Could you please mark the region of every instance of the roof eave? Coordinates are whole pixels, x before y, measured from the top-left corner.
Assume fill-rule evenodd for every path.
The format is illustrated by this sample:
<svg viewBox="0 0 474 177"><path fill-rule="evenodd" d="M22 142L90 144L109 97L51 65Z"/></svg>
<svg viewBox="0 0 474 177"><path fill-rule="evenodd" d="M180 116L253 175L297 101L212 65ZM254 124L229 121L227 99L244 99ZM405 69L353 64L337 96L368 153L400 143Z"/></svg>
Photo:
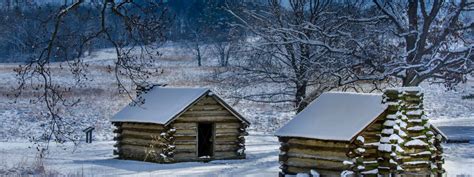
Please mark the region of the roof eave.
<svg viewBox="0 0 474 177"><path fill-rule="evenodd" d="M437 133L442 136L443 140L446 141L448 140L448 137L438 128L434 125L431 125L431 128Z"/></svg>
<svg viewBox="0 0 474 177"><path fill-rule="evenodd" d="M350 142L353 142L356 138L357 137L365 131L363 130L365 130L376 122L378 118L382 115L386 113L388 106L385 106L385 109L374 118L373 119L373 120L359 131L354 135L352 137L350 140Z"/></svg>
<svg viewBox="0 0 474 177"><path fill-rule="evenodd" d="M299 138L310 139L314 140L327 141L333 141L342 142L346 142L350 143L351 142L350 138L349 140L333 139L316 138L312 137L299 136L295 135L281 135L273 134L278 137L293 138Z"/></svg>

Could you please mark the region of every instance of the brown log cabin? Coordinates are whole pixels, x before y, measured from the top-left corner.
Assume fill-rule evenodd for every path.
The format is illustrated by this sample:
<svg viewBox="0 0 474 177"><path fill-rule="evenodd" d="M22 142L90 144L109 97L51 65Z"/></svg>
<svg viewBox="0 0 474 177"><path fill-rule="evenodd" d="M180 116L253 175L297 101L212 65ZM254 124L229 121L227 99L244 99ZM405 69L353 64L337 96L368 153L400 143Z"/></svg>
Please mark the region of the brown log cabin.
<svg viewBox="0 0 474 177"><path fill-rule="evenodd" d="M207 88L175 88L152 86L151 87L138 87L139 96L136 102L132 103L124 108L111 119L112 124L117 128L114 130L116 143L114 153L121 159L147 161L161 163L169 163L191 161L208 161L218 159L245 159L245 144L246 128L251 124L217 95Z"/></svg>
<svg viewBox="0 0 474 177"><path fill-rule="evenodd" d="M385 176L389 175L402 176L439 176L446 175L442 166L443 162L441 142L446 140L446 136L430 123L423 110L423 95L419 88L404 87L395 89L388 89L382 94L368 94L341 92L325 92L274 134L278 137L281 145L279 159L281 171L280 176L308 173L312 170L316 171L322 176L339 176L344 172L348 172L355 176Z"/></svg>

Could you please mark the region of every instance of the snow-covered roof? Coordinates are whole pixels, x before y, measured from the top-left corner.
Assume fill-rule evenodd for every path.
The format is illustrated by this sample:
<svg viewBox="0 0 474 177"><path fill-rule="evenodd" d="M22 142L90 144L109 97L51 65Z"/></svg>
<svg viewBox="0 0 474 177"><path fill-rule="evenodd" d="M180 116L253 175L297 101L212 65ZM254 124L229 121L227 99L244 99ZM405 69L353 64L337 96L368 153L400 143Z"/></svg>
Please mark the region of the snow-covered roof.
<svg viewBox="0 0 474 177"><path fill-rule="evenodd" d="M205 95L212 95L221 104L235 116L239 119L247 123L250 123L241 116L241 115L226 104L215 94L206 88L182 88L160 87L153 87L153 88L139 96L144 100L144 104L130 104L117 113L111 118L111 122L127 122L150 123L164 124L165 125L169 123L184 112L197 101Z"/></svg>
<svg viewBox="0 0 474 177"><path fill-rule="evenodd" d="M328 92L324 93L293 118L290 122L278 130L275 134L276 136L289 137L297 137L327 140L349 141L354 137L386 110L387 106L382 103L382 94L368 94L341 92Z"/></svg>

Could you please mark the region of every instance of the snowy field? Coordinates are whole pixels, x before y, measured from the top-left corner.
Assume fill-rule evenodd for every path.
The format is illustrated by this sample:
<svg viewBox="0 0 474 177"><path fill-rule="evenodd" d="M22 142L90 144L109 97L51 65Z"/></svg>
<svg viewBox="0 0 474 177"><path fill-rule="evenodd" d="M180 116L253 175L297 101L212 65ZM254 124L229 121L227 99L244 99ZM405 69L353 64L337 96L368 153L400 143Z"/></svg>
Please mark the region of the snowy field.
<svg viewBox="0 0 474 177"><path fill-rule="evenodd" d="M237 160L215 161L207 163L158 164L135 161L116 160L112 154L112 127L108 119L130 101L127 97L118 93L115 84L113 74L106 71L106 67L114 57L112 51L106 50L91 55L86 60L90 65L90 77L92 81L88 83L87 87L74 90L72 96L83 100L76 108L70 111L71 120L76 122L78 132L89 125L97 128L94 137L96 141L92 144L81 143L76 148L71 144L61 145L51 144L51 150L42 163L37 160L35 147L27 140L31 137L38 137L43 131L42 124L46 121L36 118L44 108L29 102L29 94L19 98L16 103L4 95L10 93L16 83L15 75L12 71L16 64L0 64L0 175L11 175L34 174L43 167L50 175L87 176L260 176L276 176L278 172L278 150L279 146L276 138L272 136L273 132L287 122L293 115L287 105L255 103L242 100L230 99L233 88L225 85L221 85L212 80L217 64L216 60L209 59L203 61L204 67L197 67L197 63L193 61L190 54L171 47L166 47L162 58L155 63L164 73L152 81L156 83L166 83L172 86L208 87L223 96L226 101L253 123L250 128L251 135L247 139L246 146L247 160ZM446 91L442 86L423 84L422 87L425 93L425 107L433 123L445 131L449 137L472 139L471 144L445 144L446 166L449 176L466 175L474 176L474 99L464 100L460 97L474 92L474 80L469 80L466 84L462 84L454 90ZM73 77L58 69L52 69L60 82L68 83Z"/></svg>
<svg viewBox="0 0 474 177"><path fill-rule="evenodd" d="M137 161L121 160L115 159L112 155L113 141L105 141L95 142L91 144L82 144L74 149L72 145L51 146L51 150L43 164L45 169L51 174L61 175L84 176L207 176L254 176L258 177L269 176L276 176L279 170L278 157L278 151L279 145L275 137L267 135L254 135L248 136L246 145L247 151L247 159L241 160L220 160L212 161L207 163L193 162L170 164L160 164ZM11 176L25 175L18 172L21 165L30 165L29 162L35 163L35 149L27 149L28 143L0 142L0 167L5 167L11 171L6 170L2 173ZM6 164L12 164L10 167ZM2 171L0 168L0 175Z"/></svg>
<svg viewBox="0 0 474 177"><path fill-rule="evenodd" d="M247 137L246 146L247 159L241 160L217 160L206 163L196 162L191 162L171 164L158 164L138 161L122 160L115 159L112 153L114 141L101 141L90 144L82 144L76 147L71 144L61 145L52 145L50 152L42 163L42 166L48 174L62 176L62 175L71 176L204 176L208 177L221 176L253 176L258 177L277 176L279 169L278 159L279 145L277 138L273 136L258 134L251 132L251 135ZM38 164L35 150L27 147L32 143L24 142L0 142L0 174L11 176L17 176L26 175L29 173L34 174L37 169ZM448 172L448 176L473 176L474 156L473 152L474 144L450 144L445 146L445 152L447 160L445 166Z"/></svg>

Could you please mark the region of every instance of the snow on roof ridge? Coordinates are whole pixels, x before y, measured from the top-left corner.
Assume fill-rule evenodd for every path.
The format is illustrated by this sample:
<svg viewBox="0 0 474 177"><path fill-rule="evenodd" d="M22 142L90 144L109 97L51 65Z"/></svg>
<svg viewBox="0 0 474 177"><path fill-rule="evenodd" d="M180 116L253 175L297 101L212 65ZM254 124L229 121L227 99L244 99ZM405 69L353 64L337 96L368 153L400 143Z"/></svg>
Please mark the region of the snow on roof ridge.
<svg viewBox="0 0 474 177"><path fill-rule="evenodd" d="M158 86L153 88L166 89L205 89L210 90L210 88L204 87L180 87L176 86L168 87L169 86L163 87Z"/></svg>
<svg viewBox="0 0 474 177"><path fill-rule="evenodd" d="M374 93L358 92L353 92L337 91L328 91L330 92L325 92L322 94L340 94L355 95L368 95L379 96L383 95L382 93L378 93L374 92L376 93L372 92Z"/></svg>
<svg viewBox="0 0 474 177"><path fill-rule="evenodd" d="M424 89L419 86L406 86L404 87L398 87L388 88L383 91L421 91Z"/></svg>

